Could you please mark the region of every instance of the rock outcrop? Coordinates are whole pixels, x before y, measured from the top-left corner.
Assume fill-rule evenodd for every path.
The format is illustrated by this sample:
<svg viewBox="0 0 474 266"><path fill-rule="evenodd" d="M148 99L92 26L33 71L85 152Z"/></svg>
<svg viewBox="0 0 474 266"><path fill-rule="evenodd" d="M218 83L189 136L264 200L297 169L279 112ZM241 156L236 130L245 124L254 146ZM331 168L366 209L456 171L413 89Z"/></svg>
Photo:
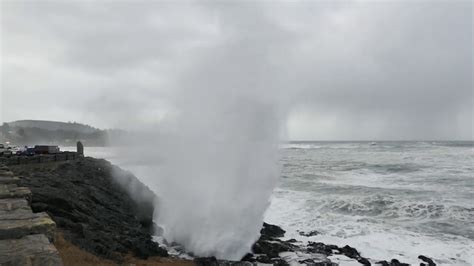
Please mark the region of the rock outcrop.
<svg viewBox="0 0 474 266"><path fill-rule="evenodd" d="M31 206L34 212L45 212L49 214L64 234L65 239L77 246L95 255L120 262L123 257L130 254L140 258L146 258L150 256L167 256L167 251L151 240L153 225L153 205L150 201L155 200L155 195L136 179L133 175L118 168L103 160L88 157L71 161L13 166L9 167L14 173L21 176L20 185L29 187L32 191ZM142 187L140 194L146 194L145 200L139 201L136 196L132 197L124 186L132 184L136 187Z"/></svg>

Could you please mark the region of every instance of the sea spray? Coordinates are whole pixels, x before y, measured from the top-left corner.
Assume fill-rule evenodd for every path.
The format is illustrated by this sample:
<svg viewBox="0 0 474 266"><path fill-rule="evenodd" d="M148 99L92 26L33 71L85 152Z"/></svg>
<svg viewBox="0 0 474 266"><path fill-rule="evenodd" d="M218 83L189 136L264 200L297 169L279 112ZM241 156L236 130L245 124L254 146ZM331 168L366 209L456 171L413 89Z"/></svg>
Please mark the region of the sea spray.
<svg viewBox="0 0 474 266"><path fill-rule="evenodd" d="M263 220L263 214L269 203L269 198L279 174L276 155L278 127L274 116L271 111L263 111L264 107L253 104L243 109L237 105L226 110L221 110L214 106L200 112L181 114L186 116L179 125L181 134L174 136L167 156L159 174L165 176L158 185L160 189L160 203L155 221L163 228L164 236L168 241L180 243L189 251L200 256L215 256L219 258L238 260L248 251L258 236ZM272 125L261 126L271 121Z"/></svg>
<svg viewBox="0 0 474 266"><path fill-rule="evenodd" d="M269 205L270 197L279 175L278 148L284 111L281 99L282 88L288 85L281 79L288 76L287 65L283 68L271 54L285 52L285 41L280 38L275 39L277 29L267 21L256 6L224 5L214 11L223 37L200 49L200 56L189 62L187 68L178 74L175 83L167 96L172 109L156 126L135 128L139 131L136 140L147 144L126 151L130 158L138 158L142 166L134 173L159 196L155 212L155 222L163 229L159 232L170 243L174 242L182 245L186 251L199 256L215 256L221 259L239 260L248 252L259 235L265 211ZM235 12L245 13L247 20L233 21ZM269 68L278 75L269 76ZM253 31L258 26L262 29Z"/></svg>
<svg viewBox="0 0 474 266"><path fill-rule="evenodd" d="M278 76L271 80L265 73L271 66L269 52L273 39L262 40L262 35L251 35L232 32L244 28L266 25L257 14L257 21L241 22L236 26L233 21L221 21L224 29L230 36L212 47L203 50L201 58L190 67L190 71L184 74L175 93L174 104L177 111L166 137L164 153L160 165L155 174L162 177L156 185L156 190L161 199L155 218L158 225L162 227L165 239L169 242L176 242L183 245L187 251L199 256L215 256L222 259L239 260L248 252L259 235L263 220L263 215L269 204L270 197L279 175L278 156L278 145L281 132L281 109L278 97ZM241 12L253 12L251 8L244 8ZM223 16L222 20L228 20L226 15L218 14ZM272 32L266 29L257 32Z"/></svg>

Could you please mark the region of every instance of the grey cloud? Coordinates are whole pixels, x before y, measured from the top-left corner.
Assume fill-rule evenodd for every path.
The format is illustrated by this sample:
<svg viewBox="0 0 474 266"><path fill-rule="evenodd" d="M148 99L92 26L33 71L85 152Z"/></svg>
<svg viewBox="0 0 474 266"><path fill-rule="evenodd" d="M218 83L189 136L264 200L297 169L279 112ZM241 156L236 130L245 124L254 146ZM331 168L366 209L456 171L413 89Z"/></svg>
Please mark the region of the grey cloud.
<svg viewBox="0 0 474 266"><path fill-rule="evenodd" d="M298 127L288 129L293 138L387 138L473 138L473 84L472 1L436 2L313 2L280 3L264 2L237 4L210 2L202 4L190 2L119 2L38 2L2 2L2 97L3 121L30 117L63 120L79 120L105 127L114 126L129 118L147 121L173 112L175 92L196 84L211 86L234 82L239 89L246 86L250 94L278 104L284 112L293 112L289 119L299 119ZM337 117L330 128L321 135L312 128L325 123L321 114ZM228 96L224 91L215 98ZM123 107L117 111L116 103ZM63 113L54 110L69 110Z"/></svg>

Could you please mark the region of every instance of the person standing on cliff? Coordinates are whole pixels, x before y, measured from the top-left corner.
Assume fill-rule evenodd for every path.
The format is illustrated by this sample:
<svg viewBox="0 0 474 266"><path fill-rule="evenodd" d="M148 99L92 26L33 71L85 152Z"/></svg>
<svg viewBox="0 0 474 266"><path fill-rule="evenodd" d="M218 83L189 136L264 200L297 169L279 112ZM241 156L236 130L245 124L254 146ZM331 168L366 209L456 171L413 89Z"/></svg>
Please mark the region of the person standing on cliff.
<svg viewBox="0 0 474 266"><path fill-rule="evenodd" d="M77 152L78 156L83 157L84 155L84 149L83 145L79 140L77 143Z"/></svg>

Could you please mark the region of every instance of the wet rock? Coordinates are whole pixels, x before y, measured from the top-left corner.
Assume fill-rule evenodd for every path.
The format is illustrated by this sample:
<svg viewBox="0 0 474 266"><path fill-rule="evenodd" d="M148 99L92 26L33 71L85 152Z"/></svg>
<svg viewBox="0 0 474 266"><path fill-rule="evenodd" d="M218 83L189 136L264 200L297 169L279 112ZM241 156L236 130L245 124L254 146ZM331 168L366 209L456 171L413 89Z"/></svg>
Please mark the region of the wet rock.
<svg viewBox="0 0 474 266"><path fill-rule="evenodd" d="M270 258L275 258L279 257L279 253L289 251L293 251L296 247L288 243L286 243L282 241L275 240L273 241L257 241L252 247L252 252L256 254L264 254Z"/></svg>
<svg viewBox="0 0 474 266"><path fill-rule="evenodd" d="M423 261L427 263L428 266L436 266L436 262L435 264L434 261L431 259L425 256L421 255L419 255L418 258Z"/></svg>
<svg viewBox="0 0 474 266"><path fill-rule="evenodd" d="M309 242L308 245L307 251L311 253L314 253L323 254L327 256L334 254L334 250L338 250L340 248L334 245L327 245L323 243L319 242Z"/></svg>
<svg viewBox="0 0 474 266"><path fill-rule="evenodd" d="M263 225L263 226L260 232L261 233L261 237L264 238L268 239L275 238L283 237L285 233L285 231L280 227L276 225L269 224L264 222Z"/></svg>
<svg viewBox="0 0 474 266"><path fill-rule="evenodd" d="M315 236L320 234L320 232L315 230L307 232L302 231L298 231L299 235L307 237Z"/></svg>
<svg viewBox="0 0 474 266"><path fill-rule="evenodd" d="M376 262L376 264L379 264L385 266L409 266L409 264L405 263L403 263L397 260L398 259L393 259L389 262L388 262L385 260Z"/></svg>
<svg viewBox="0 0 474 266"><path fill-rule="evenodd" d="M337 266L337 264L332 262L317 262L312 259L307 259L299 261L299 263L304 264L308 266Z"/></svg>
<svg viewBox="0 0 474 266"><path fill-rule="evenodd" d="M354 248L347 245L345 246L337 249L340 253L350 258L352 258L356 260L360 263L364 265L371 265L370 261L367 259L361 256L358 251Z"/></svg>

